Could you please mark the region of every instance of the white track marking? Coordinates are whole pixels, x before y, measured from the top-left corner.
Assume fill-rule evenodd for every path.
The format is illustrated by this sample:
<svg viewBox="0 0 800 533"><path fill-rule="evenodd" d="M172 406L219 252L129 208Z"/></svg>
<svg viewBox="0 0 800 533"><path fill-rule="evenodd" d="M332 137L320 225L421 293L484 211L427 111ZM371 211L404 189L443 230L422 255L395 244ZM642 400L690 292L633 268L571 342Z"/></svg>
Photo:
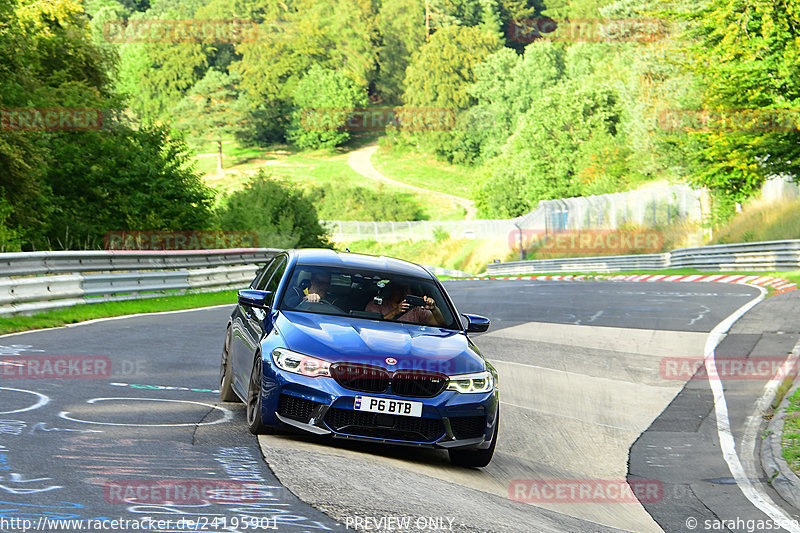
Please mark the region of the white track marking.
<svg viewBox="0 0 800 533"><path fill-rule="evenodd" d="M135 314L111 317L99 318L52 328L44 328L0 335L0 338L27 334L45 331L51 331L66 328L72 328L101 322L119 320L138 317L145 317L162 315L183 313L235 306L235 302L219 305L195 308L149 313L139 313Z"/></svg>
<svg viewBox="0 0 800 533"><path fill-rule="evenodd" d="M99 425L121 426L134 427L172 427L195 426L205 426L218 424L232 420L233 415L230 410L217 406L205 403L192 401L168 399L133 397L125 398L121 397L115 398L95 398L87 401L86 403L91 404L101 401L117 401L121 400L128 401L147 401L196 404L223 412L223 418L212 422L187 423L179 424L141 424L125 423L99 422L83 420L70 417L67 411L60 412L58 416L66 420L75 422Z"/></svg>
<svg viewBox="0 0 800 533"><path fill-rule="evenodd" d="M728 410L721 379L711 376L718 376L715 359L715 350L724 335L737 320L753 307L764 299L767 291L759 287L760 295L740 308L715 327L709 334L705 347L705 364L709 384L713 393L718 435L722 454L737 485L748 500L774 521L779 522L788 530L796 533L800 533L800 526L782 509L774 503L768 495L759 490L746 475L744 468L736 451L735 442L731 428Z"/></svg>
<svg viewBox="0 0 800 533"><path fill-rule="evenodd" d="M39 398L37 403L31 406L21 409L14 410L8 411L0 411L0 414L11 414L24 412L34 410L39 408L49 403L50 398L40 393L32 391L27 390L4 387L0 387L0 390L6 390L25 393L34 395Z"/></svg>

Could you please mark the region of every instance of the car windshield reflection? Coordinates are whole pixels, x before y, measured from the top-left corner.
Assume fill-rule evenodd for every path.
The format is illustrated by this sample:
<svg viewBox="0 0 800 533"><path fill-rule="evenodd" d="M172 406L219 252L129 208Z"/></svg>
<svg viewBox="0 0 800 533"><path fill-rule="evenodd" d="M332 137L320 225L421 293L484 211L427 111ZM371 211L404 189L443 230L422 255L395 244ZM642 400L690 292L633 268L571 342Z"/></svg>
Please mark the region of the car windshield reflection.
<svg viewBox="0 0 800 533"><path fill-rule="evenodd" d="M280 309L312 313L399 322L453 329L460 329L442 292L431 279L397 275L393 273L297 265L280 304Z"/></svg>

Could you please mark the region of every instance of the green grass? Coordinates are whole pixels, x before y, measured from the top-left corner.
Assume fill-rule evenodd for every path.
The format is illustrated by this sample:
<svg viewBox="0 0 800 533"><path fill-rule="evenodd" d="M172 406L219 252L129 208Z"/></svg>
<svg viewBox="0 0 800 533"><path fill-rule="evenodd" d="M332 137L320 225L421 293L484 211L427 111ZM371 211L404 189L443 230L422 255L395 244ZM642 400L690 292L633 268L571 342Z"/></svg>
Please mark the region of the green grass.
<svg viewBox="0 0 800 533"><path fill-rule="evenodd" d="M429 240L411 240L395 242L380 242L372 240L353 241L345 243L338 243L337 248L341 250L349 248L351 252L375 255L383 255L406 260L420 264L464 271L468 273L476 273L483 272L487 264L495 258L503 257L508 246L504 239L489 240L479 239L459 239L446 237L437 241Z"/></svg>
<svg viewBox="0 0 800 533"><path fill-rule="evenodd" d="M784 458L790 467L795 473L800 474L800 388L789 398L789 404L784 422L782 438L782 453Z"/></svg>
<svg viewBox="0 0 800 533"><path fill-rule="evenodd" d="M462 220L465 214L465 210L450 200L367 179L350 168L347 161L347 152L365 143L374 141L375 134L355 138L346 146L332 150L299 151L287 145L277 145L267 148L239 148L232 138L222 143L227 157L223 175L216 174L216 158L208 157L197 158L197 168L204 176L205 183L224 195L242 188L252 175L262 169L268 174L296 184L306 189L328 184L341 188L362 187L377 191L388 191L410 194L410 200L419 204L429 220Z"/></svg>
<svg viewBox="0 0 800 533"><path fill-rule="evenodd" d="M225 170L236 166L239 170L260 168L261 160L271 160L276 158L271 148L254 146L248 147L240 146L232 137L223 141L223 166ZM217 168L217 143L196 144L191 148L198 154L203 154L203 157L196 157L196 170L203 175L215 173Z"/></svg>
<svg viewBox="0 0 800 533"><path fill-rule="evenodd" d="M793 201L787 201L776 203L755 202L748 206L723 227L716 230L713 243L720 244L795 239L800 239L800 199Z"/></svg>
<svg viewBox="0 0 800 533"><path fill-rule="evenodd" d="M444 162L438 161L430 155L396 147L389 147L383 146L373 157L373 165L382 173L389 178L412 185L469 199L473 196L472 192L475 186L482 178L481 171L475 168L452 165Z"/></svg>
<svg viewBox="0 0 800 533"><path fill-rule="evenodd" d="M0 334L5 334L30 330L57 327L93 319L143 313L149 313L187 309L229 304L234 305L237 300L237 290L227 290L225 291L167 296L135 300L79 305L67 308L52 310L30 316L0 317Z"/></svg>

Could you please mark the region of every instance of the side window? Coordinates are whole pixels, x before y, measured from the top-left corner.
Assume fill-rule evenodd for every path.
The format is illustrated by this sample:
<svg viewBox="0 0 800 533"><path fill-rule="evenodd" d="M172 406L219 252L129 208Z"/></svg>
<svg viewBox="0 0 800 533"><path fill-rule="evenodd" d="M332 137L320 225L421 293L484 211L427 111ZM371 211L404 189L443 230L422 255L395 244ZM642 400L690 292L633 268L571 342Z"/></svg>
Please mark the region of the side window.
<svg viewBox="0 0 800 533"><path fill-rule="evenodd" d="M253 289L258 290L266 290L265 287L267 283L270 279L272 274L280 263L283 256L278 256L271 261L262 271L261 275L257 277L252 286Z"/></svg>
<svg viewBox="0 0 800 533"><path fill-rule="evenodd" d="M285 257L281 257L277 262L271 278L267 284L264 290L272 292L272 296L269 300L269 306L273 305L278 286L285 272L287 264Z"/></svg>

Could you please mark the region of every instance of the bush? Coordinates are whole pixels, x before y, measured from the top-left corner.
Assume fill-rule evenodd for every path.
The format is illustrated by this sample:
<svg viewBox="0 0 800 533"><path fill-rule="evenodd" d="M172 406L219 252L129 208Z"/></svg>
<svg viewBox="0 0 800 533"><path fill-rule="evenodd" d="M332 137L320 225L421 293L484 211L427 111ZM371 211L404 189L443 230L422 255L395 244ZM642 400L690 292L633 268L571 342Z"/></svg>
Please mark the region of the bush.
<svg viewBox="0 0 800 533"><path fill-rule="evenodd" d="M433 231L433 235L435 242L439 243L448 240L450 237L449 233L441 227L436 227Z"/></svg>
<svg viewBox="0 0 800 533"><path fill-rule="evenodd" d="M366 93L341 72L327 69L314 65L299 83L294 93L295 110L286 137L300 148L332 148L345 142L351 137L345 126L348 115L354 108L365 107L368 101Z"/></svg>
<svg viewBox="0 0 800 533"><path fill-rule="evenodd" d="M414 200L412 195L408 193L387 192L381 187L376 191L362 187L341 188L328 184L321 187L313 187L311 194L320 217L324 220L398 221L415 220L423 220L427 218L421 206Z"/></svg>
<svg viewBox="0 0 800 533"><path fill-rule="evenodd" d="M52 192L53 214L49 217L45 243L38 243L38 247L53 247L67 249L100 247L105 232L124 230L203 230L211 227L213 193L193 170L188 148L184 142L170 137L166 128L159 126L144 126L137 131L121 125L102 131L53 133L49 142L51 149L45 180Z"/></svg>
<svg viewBox="0 0 800 533"><path fill-rule="evenodd" d="M261 171L246 185L245 189L234 192L224 199L217 211L217 216L220 228L224 231L252 231L258 235L258 246L275 248L331 247L326 232L319 223L319 217L313 203L299 188L270 178Z"/></svg>
<svg viewBox="0 0 800 533"><path fill-rule="evenodd" d="M612 89L599 86L585 86L572 80L545 90L543 94L519 120L514 134L508 140L501 156L491 161L492 176L478 192L477 204L481 215L488 218L513 217L529 212L542 200L564 197L579 196L586 193L608 192L627 175L625 160L627 153L617 127L621 119L617 95Z"/></svg>
<svg viewBox="0 0 800 533"><path fill-rule="evenodd" d="M9 203L0 195L0 252L13 252L20 251L19 235L14 229L7 226L7 219L13 210Z"/></svg>

